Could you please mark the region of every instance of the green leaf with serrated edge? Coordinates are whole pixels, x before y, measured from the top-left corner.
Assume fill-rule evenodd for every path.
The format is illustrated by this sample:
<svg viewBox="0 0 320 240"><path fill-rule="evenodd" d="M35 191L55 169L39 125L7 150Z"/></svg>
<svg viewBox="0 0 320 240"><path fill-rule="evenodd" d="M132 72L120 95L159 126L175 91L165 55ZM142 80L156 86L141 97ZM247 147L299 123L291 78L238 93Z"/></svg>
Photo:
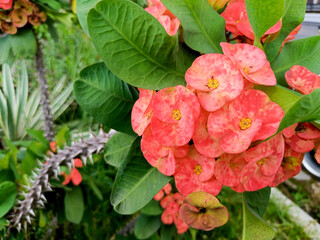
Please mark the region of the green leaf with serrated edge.
<svg viewBox="0 0 320 240"><path fill-rule="evenodd" d="M161 215L164 210L160 206L160 202L153 199L148 203L148 204L141 209L141 211L144 215L148 215L153 216Z"/></svg>
<svg viewBox="0 0 320 240"><path fill-rule="evenodd" d="M173 51L177 43L177 35L173 36L169 36L156 18L136 4L127 0L104 0L97 4L95 8L91 9L88 15L88 26L90 35L94 45L109 69L118 77L124 81L134 86L149 89L160 89L173 86L186 84L184 77L186 69L191 66L185 66L184 71L175 69L177 64L174 60Z"/></svg>
<svg viewBox="0 0 320 240"><path fill-rule="evenodd" d="M270 187L266 187L257 191L249 192L244 192L244 195L245 201L249 206L253 210L261 217L262 217L267 207L270 197L271 192L271 188Z"/></svg>
<svg viewBox="0 0 320 240"><path fill-rule="evenodd" d="M279 52L280 49L283 42L290 33L300 24L301 24L305 16L306 2L305 0L285 0L285 5L283 14L282 19L282 24L281 29L278 35L275 40L271 42L266 44L265 50L267 57L270 62L273 61Z"/></svg>
<svg viewBox="0 0 320 240"><path fill-rule="evenodd" d="M162 174L155 168L151 166L144 158L140 149L140 139L137 137L125 159L122 163L117 173L114 183L111 195L111 203L116 211L121 214L132 214L139 210L147 204L160 190L167 183L171 180L171 178Z"/></svg>
<svg viewBox="0 0 320 240"><path fill-rule="evenodd" d="M295 104L300 98L301 94L284 87L280 85L273 86L269 86L255 85L255 89L260 90L266 93L271 100L272 101L276 103L282 108L285 113L289 110L291 106Z"/></svg>
<svg viewBox="0 0 320 240"><path fill-rule="evenodd" d="M307 95L302 96L287 112L282 120L281 120L277 133L290 126L295 123L302 122L308 122L320 120L320 89L314 89L313 92Z"/></svg>
<svg viewBox="0 0 320 240"><path fill-rule="evenodd" d="M274 238L275 234L275 230L269 225L261 218L259 216L256 212L254 212L250 206L246 203L245 198L243 195L243 225L242 240L270 240Z"/></svg>
<svg viewBox="0 0 320 240"><path fill-rule="evenodd" d="M14 204L16 199L17 192L17 188L14 182L9 181L5 181L0 184L0 218L2 218L11 208Z"/></svg>
<svg viewBox="0 0 320 240"><path fill-rule="evenodd" d="M204 53L223 53L219 42L226 42L225 33L225 20L209 5L208 0L178 0L174 1L170 0L162 0L162 2L181 22L183 29L183 37L187 45L191 48L197 51ZM213 24L207 24L209 23L215 23Z"/></svg>
<svg viewBox="0 0 320 240"><path fill-rule="evenodd" d="M83 195L82 191L80 187L76 187L70 191L67 191L64 199L65 215L67 220L73 223L79 224L81 221L83 216L84 210L84 202Z"/></svg>
<svg viewBox="0 0 320 240"><path fill-rule="evenodd" d="M87 17L89 10L95 7L95 5L101 0L77 0L76 5L76 10L78 19L81 26L84 31L87 35L89 35L87 21Z"/></svg>
<svg viewBox="0 0 320 240"><path fill-rule="evenodd" d="M113 74L109 70L104 63L98 63L87 67L81 71L79 80L75 81L74 86L74 94L77 101L81 107L98 121L118 131L130 134L134 134L131 125L131 111L135 101L138 97L138 93L136 89L122 81Z"/></svg>
<svg viewBox="0 0 320 240"><path fill-rule="evenodd" d="M133 143L136 138L136 136L132 136L127 134L121 133L117 133L109 139L105 146L104 153L104 158L107 163L113 166L118 167L119 167L127 155Z"/></svg>
<svg viewBox="0 0 320 240"><path fill-rule="evenodd" d="M260 44L260 40L264 33L279 21L282 16L284 8L284 0L246 0L245 3L249 20L253 30L255 37L255 42Z"/></svg>
<svg viewBox="0 0 320 240"><path fill-rule="evenodd" d="M275 59L271 64L273 70L277 79L278 84L285 86L288 86L285 79L285 72L289 70L292 66L297 65L301 65L307 68L312 72L317 73L315 74L320 74L320 36L315 36L307 38L292 41L285 44L282 51Z"/></svg>
<svg viewBox="0 0 320 240"><path fill-rule="evenodd" d="M150 237L159 229L161 225L161 221L160 216L148 216L141 214L138 218L136 224L135 222L134 231L135 236L139 239L146 239Z"/></svg>

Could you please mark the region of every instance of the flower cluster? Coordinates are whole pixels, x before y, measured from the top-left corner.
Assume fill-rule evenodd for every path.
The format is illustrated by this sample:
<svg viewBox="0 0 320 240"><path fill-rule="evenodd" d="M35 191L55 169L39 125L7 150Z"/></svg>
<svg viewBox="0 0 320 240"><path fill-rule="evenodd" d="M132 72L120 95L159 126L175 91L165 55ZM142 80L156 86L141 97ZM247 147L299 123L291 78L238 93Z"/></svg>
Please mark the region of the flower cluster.
<svg viewBox="0 0 320 240"><path fill-rule="evenodd" d="M171 193L172 188L170 184L171 183L167 183L155 196L154 199L158 201L160 201L160 206L164 209L165 209L161 216L161 219L164 224L168 224L169 225L173 223L174 223L177 229L178 234L182 234L187 231L189 227L188 226L182 219L179 214L179 211L184 199L184 195L183 197L180 193ZM165 198L164 194L166 194Z"/></svg>
<svg viewBox="0 0 320 240"><path fill-rule="evenodd" d="M80 184L82 180L82 177L80 173L77 169L78 168L83 167L83 164L81 160L82 159L76 158L74 160L74 165L75 167L71 169L71 170L70 174L64 173L66 172L61 172L61 175L64 176L64 180L62 184L62 185L66 185L70 183L70 180L76 186Z"/></svg>
<svg viewBox="0 0 320 240"><path fill-rule="evenodd" d="M18 0L14 1L6 1L2 4L0 2L0 31L10 34L16 34L18 29L24 27L28 22L32 25L37 26L41 24L41 22L45 22L47 18L46 14L42 11L40 9L36 4L28 0Z"/></svg>

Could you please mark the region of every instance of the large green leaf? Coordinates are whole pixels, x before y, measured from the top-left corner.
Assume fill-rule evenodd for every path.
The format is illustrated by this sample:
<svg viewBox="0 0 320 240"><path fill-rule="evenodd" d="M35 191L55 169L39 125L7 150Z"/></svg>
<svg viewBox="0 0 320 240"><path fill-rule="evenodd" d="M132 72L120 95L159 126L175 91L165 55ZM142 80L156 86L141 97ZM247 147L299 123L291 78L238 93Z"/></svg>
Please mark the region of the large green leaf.
<svg viewBox="0 0 320 240"><path fill-rule="evenodd" d="M270 187L266 187L257 191L249 192L244 192L244 197L245 201L251 209L257 213L260 217L262 217L267 207L269 200L271 192L271 188Z"/></svg>
<svg viewBox="0 0 320 240"><path fill-rule="evenodd" d="M304 19L306 6L306 1L304 0L285 0L285 5L283 14L282 19L282 26L280 31L276 39L266 45L265 50L267 57L270 62L275 58L279 51L283 42L290 33L300 24L301 24Z"/></svg>
<svg viewBox="0 0 320 240"><path fill-rule="evenodd" d="M289 70L293 65L301 65L307 68L311 71L317 73L315 74L320 74L320 36L315 36L307 38L293 41L285 44L282 51L278 56L271 64L271 66L276 76L278 84L282 85L287 86L285 78L285 72Z"/></svg>
<svg viewBox="0 0 320 240"><path fill-rule="evenodd" d="M161 224L161 220L159 216L148 216L141 214L138 218L134 228L134 232L135 236L139 239L146 239L150 237L160 228Z"/></svg>
<svg viewBox="0 0 320 240"><path fill-rule="evenodd" d="M97 4L95 8L91 9L88 15L88 26L90 35L97 50L108 67L114 74L124 81L134 86L149 89L159 89L180 84L185 85L184 73L189 66L187 66L183 69L177 69L177 63L172 55L178 41L176 36L169 36L159 22L150 14L133 2L126 0L104 0Z"/></svg>
<svg viewBox="0 0 320 240"><path fill-rule="evenodd" d="M313 92L307 95L302 96L287 112L282 120L278 129L278 133L279 132L295 123L300 122L307 122L320 120L320 89L315 89Z"/></svg>
<svg viewBox="0 0 320 240"><path fill-rule="evenodd" d="M79 80L75 81L74 86L74 92L76 99L80 106L98 121L105 124L109 127L122 132L133 134L133 131L131 127L131 110L135 101L139 97L136 89L128 85L112 74L105 65L104 63L98 63L85 68L81 71Z"/></svg>
<svg viewBox="0 0 320 240"><path fill-rule="evenodd" d="M141 209L141 211L144 215L148 215L153 216L161 215L164 210L160 207L160 202L153 199L152 199L148 204Z"/></svg>
<svg viewBox="0 0 320 240"><path fill-rule="evenodd" d="M222 53L222 50L220 46L220 42L226 42L225 33L225 20L209 5L208 0L178 0L174 1L170 0L162 0L162 3L180 20L183 27L183 37L187 45L193 49L203 53ZM207 24L209 23L215 23L213 24Z"/></svg>
<svg viewBox="0 0 320 240"><path fill-rule="evenodd" d="M17 188L14 182L9 181L5 181L0 184L0 218L4 216L11 208L15 202L17 193Z"/></svg>
<svg viewBox="0 0 320 240"><path fill-rule="evenodd" d="M267 30L277 23L282 16L284 8L284 0L246 0L245 3L249 20L253 30L255 37L255 44L257 47L260 43L260 39Z"/></svg>
<svg viewBox="0 0 320 240"><path fill-rule="evenodd" d="M117 173L113 188L111 195L111 203L117 212L123 214L131 214L137 211L146 205L160 190L166 183L170 181L170 178L162 174L155 168L149 165L149 164L144 158L140 149L140 139L136 139L131 148L127 156L121 165Z"/></svg>
<svg viewBox="0 0 320 240"><path fill-rule="evenodd" d="M271 100L272 101L276 103L282 108L285 113L300 99L301 94L284 87L280 85L272 86L268 86L256 85L255 88L264 92L268 95Z"/></svg>
<svg viewBox="0 0 320 240"><path fill-rule="evenodd" d="M274 238L275 234L275 230L270 226L261 218L260 218L258 214L254 212L250 206L249 206L245 200L245 197L243 197L243 225L242 240L270 240Z"/></svg>
<svg viewBox="0 0 320 240"><path fill-rule="evenodd" d="M117 133L109 139L105 146L104 153L104 157L106 162L111 165L117 167L119 167L127 155L133 143L137 136L133 136L122 133Z"/></svg>
<svg viewBox="0 0 320 240"><path fill-rule="evenodd" d="M76 5L76 10L78 19L81 26L87 35L89 35L87 21L87 17L89 10L93 8L100 0L77 0Z"/></svg>
<svg viewBox="0 0 320 240"><path fill-rule="evenodd" d="M65 215L68 221L78 224L81 222L83 216L84 210L84 202L83 195L82 191L80 187L77 187L70 191L67 191L64 199Z"/></svg>

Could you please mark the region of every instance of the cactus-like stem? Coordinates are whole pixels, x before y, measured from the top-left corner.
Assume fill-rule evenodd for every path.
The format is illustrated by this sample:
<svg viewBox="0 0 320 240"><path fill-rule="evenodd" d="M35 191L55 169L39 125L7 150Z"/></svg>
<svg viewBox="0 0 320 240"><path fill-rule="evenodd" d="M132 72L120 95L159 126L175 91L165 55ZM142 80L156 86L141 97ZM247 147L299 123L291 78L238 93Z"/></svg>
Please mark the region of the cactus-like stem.
<svg viewBox="0 0 320 240"><path fill-rule="evenodd" d="M50 107L50 101L48 87L45 71L43 57L41 46L39 39L37 39L37 47L38 45L36 56L36 64L38 79L37 77L40 87L40 92L42 109L43 109L44 130L45 136L50 142L54 142L54 135L55 137L53 119Z"/></svg>
<svg viewBox="0 0 320 240"><path fill-rule="evenodd" d="M46 158L44 163L39 163L39 168L35 170L34 178L30 181L32 186L26 186L26 192L21 194L23 195L25 200L19 201L9 216L10 226L8 229L8 235L13 227L20 231L22 224L26 222L30 224L31 222L31 217L35 217L34 208L43 208L46 201L44 193L48 191L52 191L49 181L52 178L58 178L60 166L65 165L70 168L74 167L73 159L77 157L88 157L104 148L105 144L108 140L116 131L109 132L108 135L101 130L98 136L93 136L85 140L75 143L71 146L58 151L57 154L53 154Z"/></svg>

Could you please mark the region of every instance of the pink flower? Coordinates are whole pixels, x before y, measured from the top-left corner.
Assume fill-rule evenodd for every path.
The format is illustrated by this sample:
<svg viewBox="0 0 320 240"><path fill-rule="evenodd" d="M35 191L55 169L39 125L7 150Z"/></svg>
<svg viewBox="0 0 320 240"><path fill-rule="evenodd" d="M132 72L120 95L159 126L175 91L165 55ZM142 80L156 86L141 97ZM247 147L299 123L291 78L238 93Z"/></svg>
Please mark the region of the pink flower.
<svg viewBox="0 0 320 240"><path fill-rule="evenodd" d="M141 144L141 149L145 158L152 166L157 168L160 172L166 175L170 176L174 174L176 166L175 159L177 157L181 158L187 156L189 146L187 144L183 146L171 147L167 147L163 146L157 142L154 138L150 127L148 127L145 131L142 137Z"/></svg>
<svg viewBox="0 0 320 240"><path fill-rule="evenodd" d="M145 8L145 10L155 17L165 29L168 34L168 35L172 36L176 34L179 28L180 24L180 23L179 19L174 16L161 2L160 0L148 0L148 6L150 7Z"/></svg>
<svg viewBox="0 0 320 240"><path fill-rule="evenodd" d="M62 185L66 185L69 184L70 180L71 180L73 184L77 186L78 185L81 183L82 179L82 177L78 170L76 168L84 167L83 166L82 162L79 158L75 158L74 161L75 168L71 169L71 171L70 175L66 174L65 172L61 172L61 175L63 175L65 179L64 180L62 184Z"/></svg>
<svg viewBox="0 0 320 240"><path fill-rule="evenodd" d="M139 89L140 93L139 98L135 103L132 109L131 121L133 130L140 136L141 136L149 124L151 120L152 112L152 101L154 96L156 92L153 90Z"/></svg>
<svg viewBox="0 0 320 240"><path fill-rule="evenodd" d="M294 151L286 144L285 146L285 150L284 157L281 163L281 165L275 176L274 180L273 181L269 186L271 187L275 187L286 180L298 174L301 170L301 166L304 154L298 153Z"/></svg>
<svg viewBox="0 0 320 240"><path fill-rule="evenodd" d="M270 66L270 63L267 61L265 53L260 49L252 45L239 43L239 44L220 43L221 46L225 55L229 57L237 66L240 70L243 76L248 80L256 84L265 85L276 85L276 79L274 74Z"/></svg>
<svg viewBox="0 0 320 240"><path fill-rule="evenodd" d="M267 186L273 182L276 173L279 169L284 155L285 143L283 137L281 133L280 133L268 140L254 147L249 149L244 155L245 159L248 163L248 165L244 167L241 174L240 181L246 191L255 191L263 188Z"/></svg>
<svg viewBox="0 0 320 240"><path fill-rule="evenodd" d="M164 196L164 194L165 194L169 195L171 192L172 188L170 183L167 183L154 197L154 198L156 201L160 201Z"/></svg>
<svg viewBox="0 0 320 240"><path fill-rule="evenodd" d="M200 105L196 96L188 89L179 85L177 86L163 89L157 92L153 100L152 106L153 110L153 116L151 120L151 125L152 133L156 141L162 145L167 147L182 146L186 144L191 140L194 130L194 122L198 119L200 111Z"/></svg>
<svg viewBox="0 0 320 240"><path fill-rule="evenodd" d="M0 0L0 10L1 8L7 10L11 8L12 8L13 0Z"/></svg>
<svg viewBox="0 0 320 240"><path fill-rule="evenodd" d="M199 154L194 146L190 146L188 155L185 157L180 159L176 159L176 171L174 175L176 186L179 192L184 195L187 195L193 192L200 191L204 191L216 195L221 191L222 185L220 182L218 182L213 173L215 161L214 159Z"/></svg>
<svg viewBox="0 0 320 240"><path fill-rule="evenodd" d="M193 138L194 145L199 153L205 156L210 157L216 157L220 156L223 152L223 150L219 147L219 143L218 139L216 139L210 136L208 132L207 125L208 118L210 113L201 108L200 115L198 119L195 124L195 129L194 133Z"/></svg>
<svg viewBox="0 0 320 240"><path fill-rule="evenodd" d="M189 195L185 198L184 202L180 208L179 212L181 217L186 224L193 228L209 231L215 228L224 225L228 221L229 215L228 211L225 206L222 205L217 198L205 192L194 192Z"/></svg>
<svg viewBox="0 0 320 240"><path fill-rule="evenodd" d="M298 65L295 65L290 68L290 70L285 73L285 77L288 84L293 88L299 92L303 94L308 94L312 92L315 88L320 88L320 78L317 74L313 73L306 68L302 66Z"/></svg>
<svg viewBox="0 0 320 240"><path fill-rule="evenodd" d="M244 153L240 153L242 154L224 154L218 158L218 159L215 165L214 172L215 175L219 182L220 182L224 185L230 187L237 187L240 183L240 179L241 173L244 168L248 163L247 162L244 158Z"/></svg>
<svg viewBox="0 0 320 240"><path fill-rule="evenodd" d="M195 60L190 68L186 71L185 77L188 85L197 90L197 96L202 107L206 110L210 112L218 110L228 102L240 95L244 85L242 76L240 72L231 60L227 57L221 54L207 54L199 57Z"/></svg>
<svg viewBox="0 0 320 240"><path fill-rule="evenodd" d="M241 95L224 108L210 114L208 120L208 131L211 136L219 141L219 146L224 152L233 154L242 152L249 148L252 141L263 140L275 133L284 114L283 109L275 103L271 102L267 95L263 92L258 90L248 89L250 90L243 91Z"/></svg>

